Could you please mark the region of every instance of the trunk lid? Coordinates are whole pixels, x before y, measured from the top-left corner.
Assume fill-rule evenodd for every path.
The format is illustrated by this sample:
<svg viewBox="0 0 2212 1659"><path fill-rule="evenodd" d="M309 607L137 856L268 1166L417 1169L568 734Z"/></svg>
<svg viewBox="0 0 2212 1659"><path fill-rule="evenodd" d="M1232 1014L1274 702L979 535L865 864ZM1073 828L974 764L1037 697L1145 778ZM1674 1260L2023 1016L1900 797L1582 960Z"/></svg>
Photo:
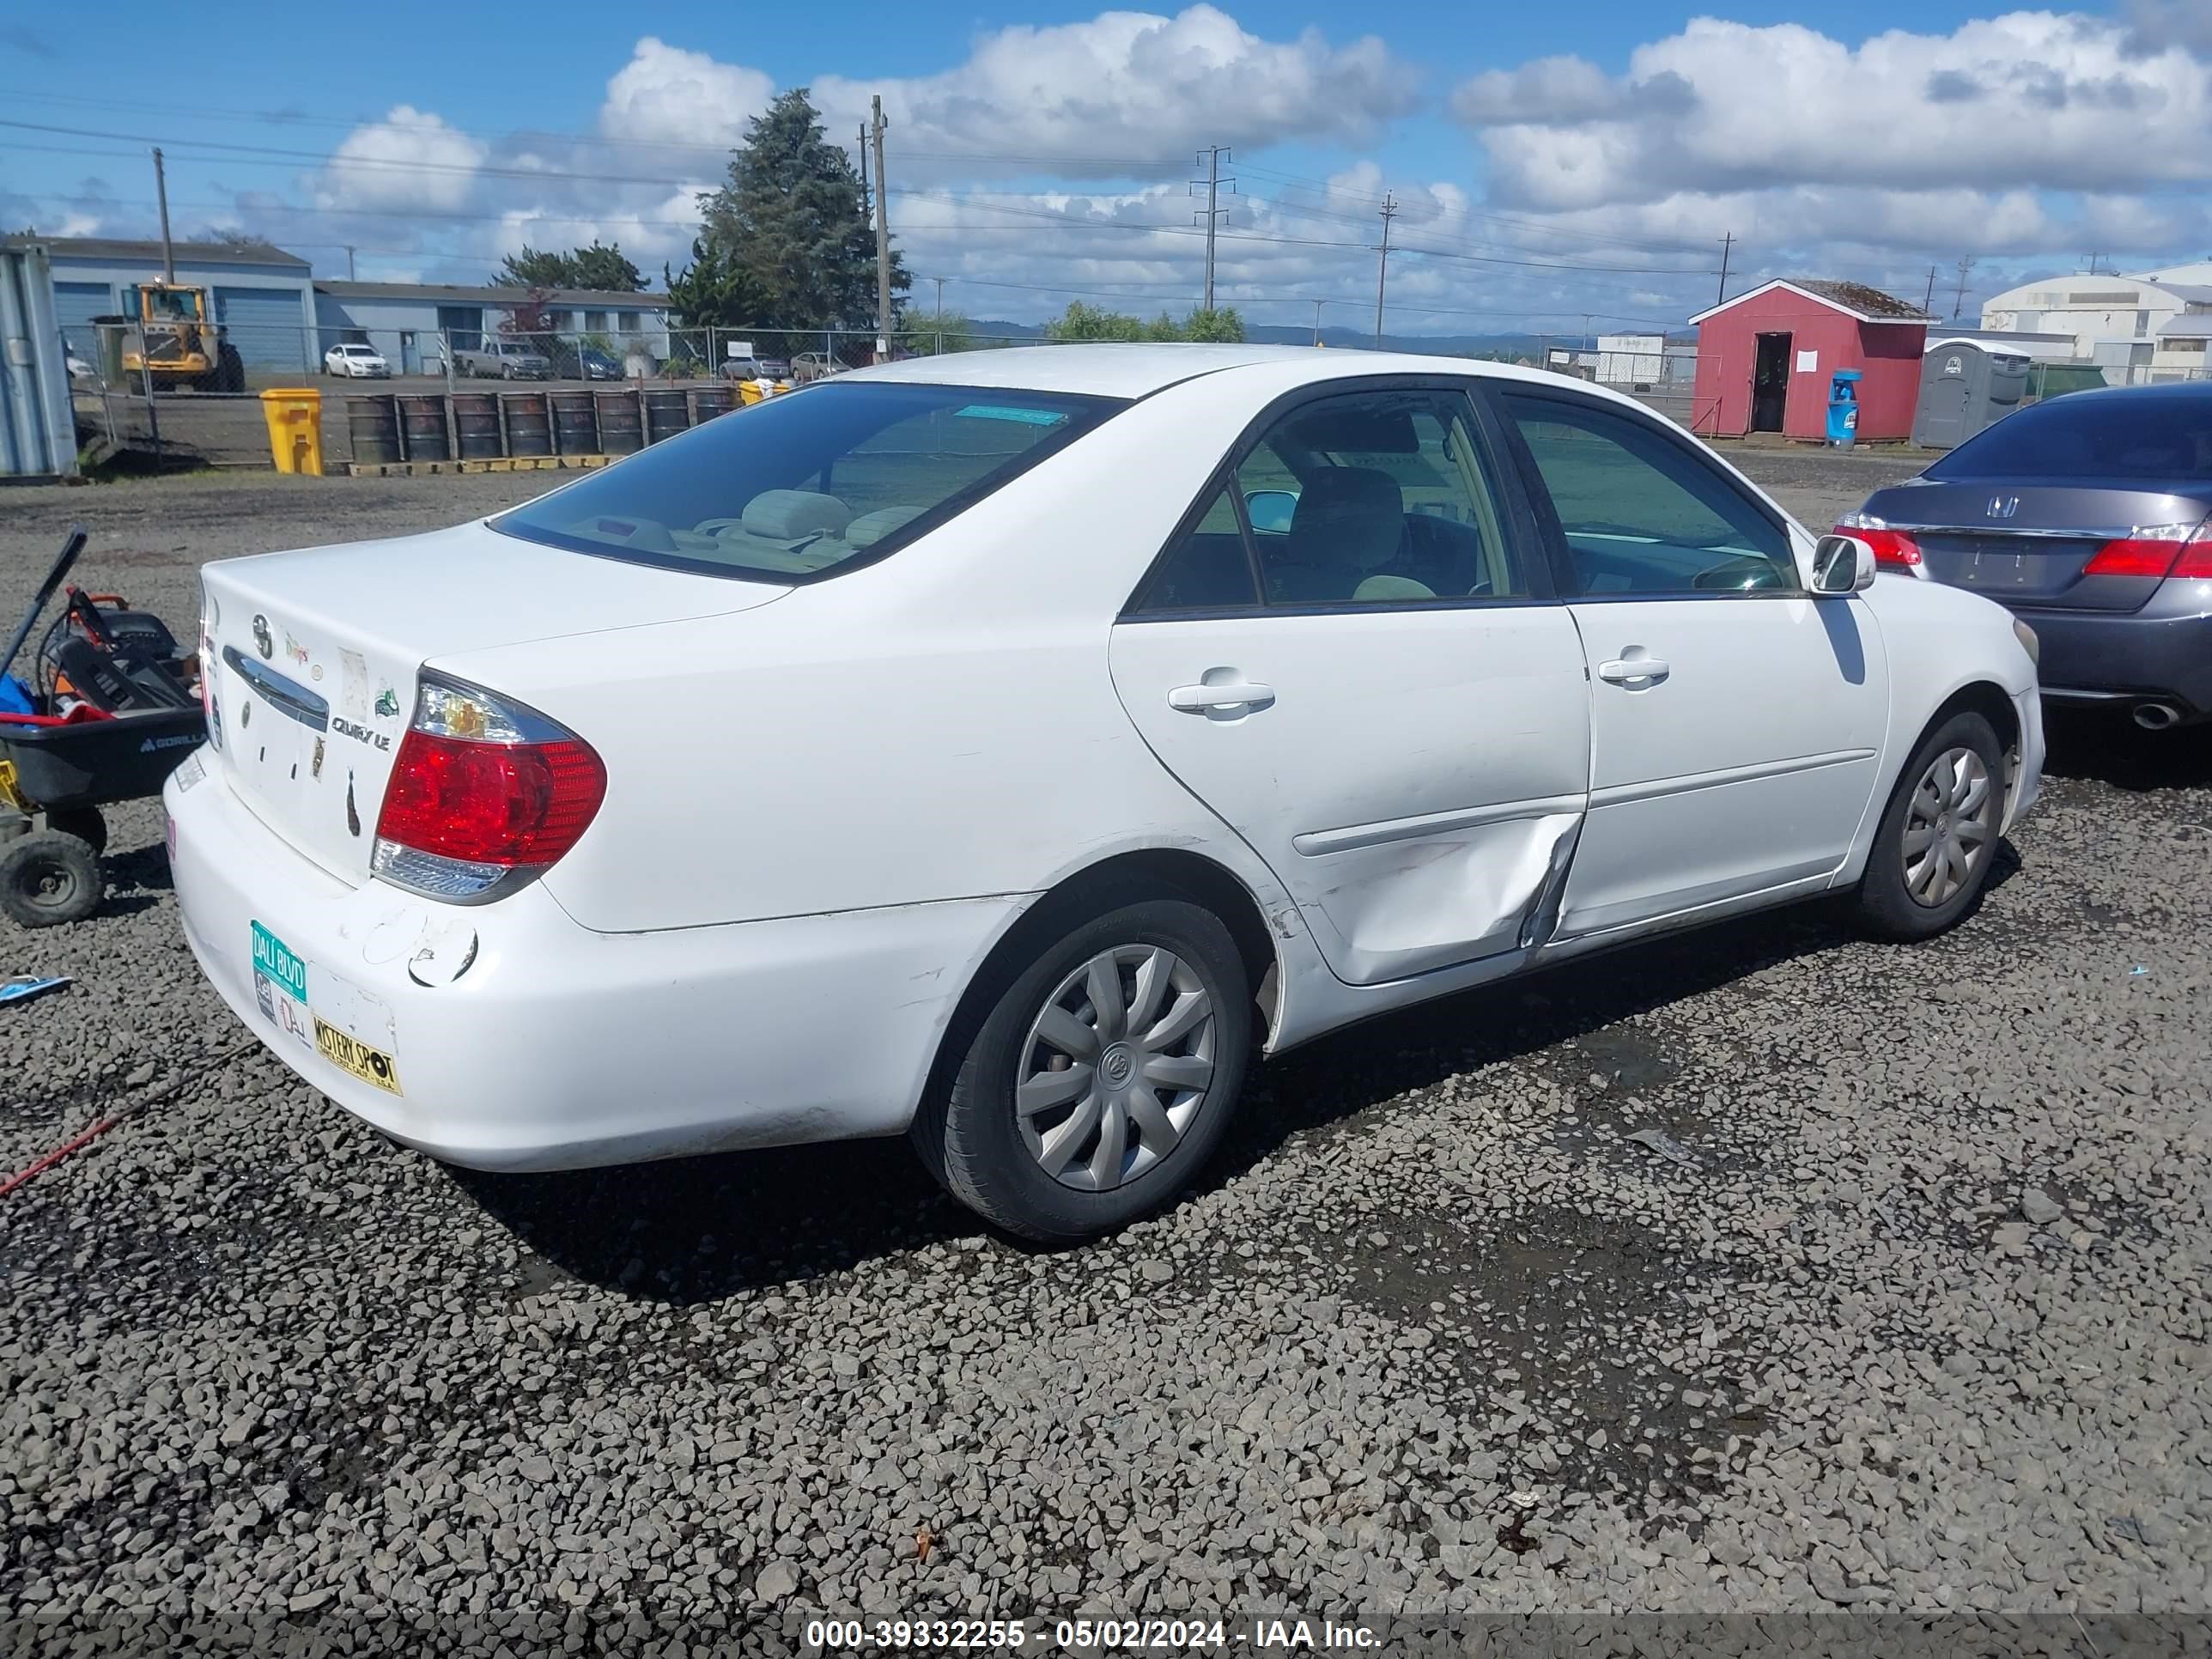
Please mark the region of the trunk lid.
<svg viewBox="0 0 2212 1659"><path fill-rule="evenodd" d="M2160 489L2092 483L2032 483L2002 478L1940 481L1923 477L1877 492L1863 510L1913 536L1922 550L1924 570L1934 580L1976 591L2013 608L2131 611L2141 607L2160 586L2156 577L2084 574L2100 547L2139 528L2203 520L2206 504Z"/></svg>
<svg viewBox="0 0 2212 1659"><path fill-rule="evenodd" d="M424 535L224 561L204 567L202 583L215 621L203 623L214 696L213 744L232 788L266 825L310 860L356 887L368 880L376 823L398 742L411 717L418 671L453 653L572 636L579 651L606 652L613 631L751 609L784 595L788 587L657 568L544 546L472 524Z"/></svg>

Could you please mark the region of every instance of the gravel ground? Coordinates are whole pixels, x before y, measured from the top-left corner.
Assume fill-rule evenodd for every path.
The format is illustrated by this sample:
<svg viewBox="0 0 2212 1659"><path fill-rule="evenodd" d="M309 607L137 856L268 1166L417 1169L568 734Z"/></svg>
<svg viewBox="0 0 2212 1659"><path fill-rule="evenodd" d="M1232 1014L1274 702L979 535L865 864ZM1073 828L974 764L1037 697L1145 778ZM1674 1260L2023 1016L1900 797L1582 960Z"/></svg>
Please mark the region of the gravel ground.
<svg viewBox="0 0 2212 1659"><path fill-rule="evenodd" d="M19 1654L161 1644L147 1620L228 1620L256 1647L450 1650L794 1649L812 1610L919 1616L1444 1610L2045 1615L2050 1650L2079 1650L2100 1615L2150 1614L2201 1635L2212 1599L2212 1430L2204 1291L2212 1194L2206 1005L2212 964L2212 743L2061 725L2048 789L1978 915L1924 947L1869 946L1797 910L1612 956L1374 1024L1266 1066L1206 1188L1166 1216L1097 1246L1045 1255L1001 1242L938 1194L900 1143L810 1148L541 1178L452 1171L375 1137L261 1054L199 981L178 934L151 805L117 814L108 907L86 925L7 938L6 968L74 974L69 990L0 1011L0 1170L16 1170L108 1113L127 1121L0 1202L0 1645ZM13 494L0 538L0 616L12 610L71 514L96 531L84 576L188 619L197 558L440 523L520 498L527 476L368 482L231 478ZM1748 463L1819 524L1910 463L1754 451ZM1689 1169L1628 1138L1653 1127L1689 1149Z"/></svg>

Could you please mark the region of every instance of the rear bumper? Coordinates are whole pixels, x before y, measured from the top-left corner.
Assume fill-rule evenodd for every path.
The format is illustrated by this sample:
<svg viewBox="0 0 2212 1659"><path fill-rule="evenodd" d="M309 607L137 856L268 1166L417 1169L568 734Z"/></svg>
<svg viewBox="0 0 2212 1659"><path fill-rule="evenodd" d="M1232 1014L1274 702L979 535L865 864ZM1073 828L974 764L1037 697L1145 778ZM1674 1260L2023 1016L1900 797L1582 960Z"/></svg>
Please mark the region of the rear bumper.
<svg viewBox="0 0 2212 1659"><path fill-rule="evenodd" d="M2212 715L2212 580L2166 580L2140 611L2124 613L2022 610L2018 614L2035 629L2040 643L2039 674L2045 695L2054 701L2094 703L2170 702L2189 717Z"/></svg>
<svg viewBox="0 0 2212 1659"><path fill-rule="evenodd" d="M580 927L538 883L492 905L466 909L419 900L377 882L355 890L307 861L263 825L212 769L195 782L167 785L174 884L191 950L233 1012L305 1081L389 1136L449 1162L498 1171L587 1167L734 1148L900 1133L910 1121L945 1024L975 964L1026 900L1000 897L642 933L601 934ZM317 1047L325 1024L388 1056L398 1093L352 1076ZM254 969L256 923L298 957L307 994L297 1000Z"/></svg>

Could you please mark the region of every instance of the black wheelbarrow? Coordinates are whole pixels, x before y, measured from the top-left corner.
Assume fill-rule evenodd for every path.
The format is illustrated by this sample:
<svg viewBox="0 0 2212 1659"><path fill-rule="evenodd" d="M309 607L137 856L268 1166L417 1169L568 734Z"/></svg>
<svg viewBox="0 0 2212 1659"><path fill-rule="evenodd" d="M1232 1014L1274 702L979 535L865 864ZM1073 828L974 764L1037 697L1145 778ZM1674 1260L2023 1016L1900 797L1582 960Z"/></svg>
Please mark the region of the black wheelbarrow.
<svg viewBox="0 0 2212 1659"><path fill-rule="evenodd" d="M189 680L192 665L157 618L132 611L116 595L89 595L70 586L64 611L41 642L34 684L1 684L11 707L0 708L0 910L26 927L83 920L97 909L104 889L98 860L107 842L102 805L158 795L169 774L205 739L204 714ZM3 683L46 607L59 590L88 538L81 526L73 531L0 659Z"/></svg>

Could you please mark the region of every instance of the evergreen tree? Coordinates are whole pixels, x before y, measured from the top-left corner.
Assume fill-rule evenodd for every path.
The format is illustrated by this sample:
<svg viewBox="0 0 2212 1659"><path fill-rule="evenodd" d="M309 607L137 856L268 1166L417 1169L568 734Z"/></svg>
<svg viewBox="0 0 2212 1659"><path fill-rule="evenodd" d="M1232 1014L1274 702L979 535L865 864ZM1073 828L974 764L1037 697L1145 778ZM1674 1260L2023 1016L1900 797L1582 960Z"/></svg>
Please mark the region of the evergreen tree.
<svg viewBox="0 0 2212 1659"><path fill-rule="evenodd" d="M570 289L620 292L642 292L647 282L632 261L620 252L619 245L602 246L596 240L590 246L565 252L524 247L519 254L507 256L493 285L549 289Z"/></svg>
<svg viewBox="0 0 2212 1659"><path fill-rule="evenodd" d="M742 264L706 237L694 241L691 261L682 274L674 274L664 264L664 282L678 320L685 326L752 326L766 320L769 301L762 288Z"/></svg>
<svg viewBox="0 0 2212 1659"><path fill-rule="evenodd" d="M700 252L742 272L755 284L765 318L787 327L872 329L877 323L877 276L874 232L854 163L842 149L826 142L817 112L803 87L780 94L764 115L751 119L744 143L732 154L726 184L701 200L704 225ZM911 284L902 260L894 249L891 271L895 307Z"/></svg>
<svg viewBox="0 0 2212 1659"><path fill-rule="evenodd" d="M569 257L573 280L565 286L590 290L612 292L643 292L647 279L630 259L621 252L618 243L603 246L595 240L592 246L574 250Z"/></svg>

